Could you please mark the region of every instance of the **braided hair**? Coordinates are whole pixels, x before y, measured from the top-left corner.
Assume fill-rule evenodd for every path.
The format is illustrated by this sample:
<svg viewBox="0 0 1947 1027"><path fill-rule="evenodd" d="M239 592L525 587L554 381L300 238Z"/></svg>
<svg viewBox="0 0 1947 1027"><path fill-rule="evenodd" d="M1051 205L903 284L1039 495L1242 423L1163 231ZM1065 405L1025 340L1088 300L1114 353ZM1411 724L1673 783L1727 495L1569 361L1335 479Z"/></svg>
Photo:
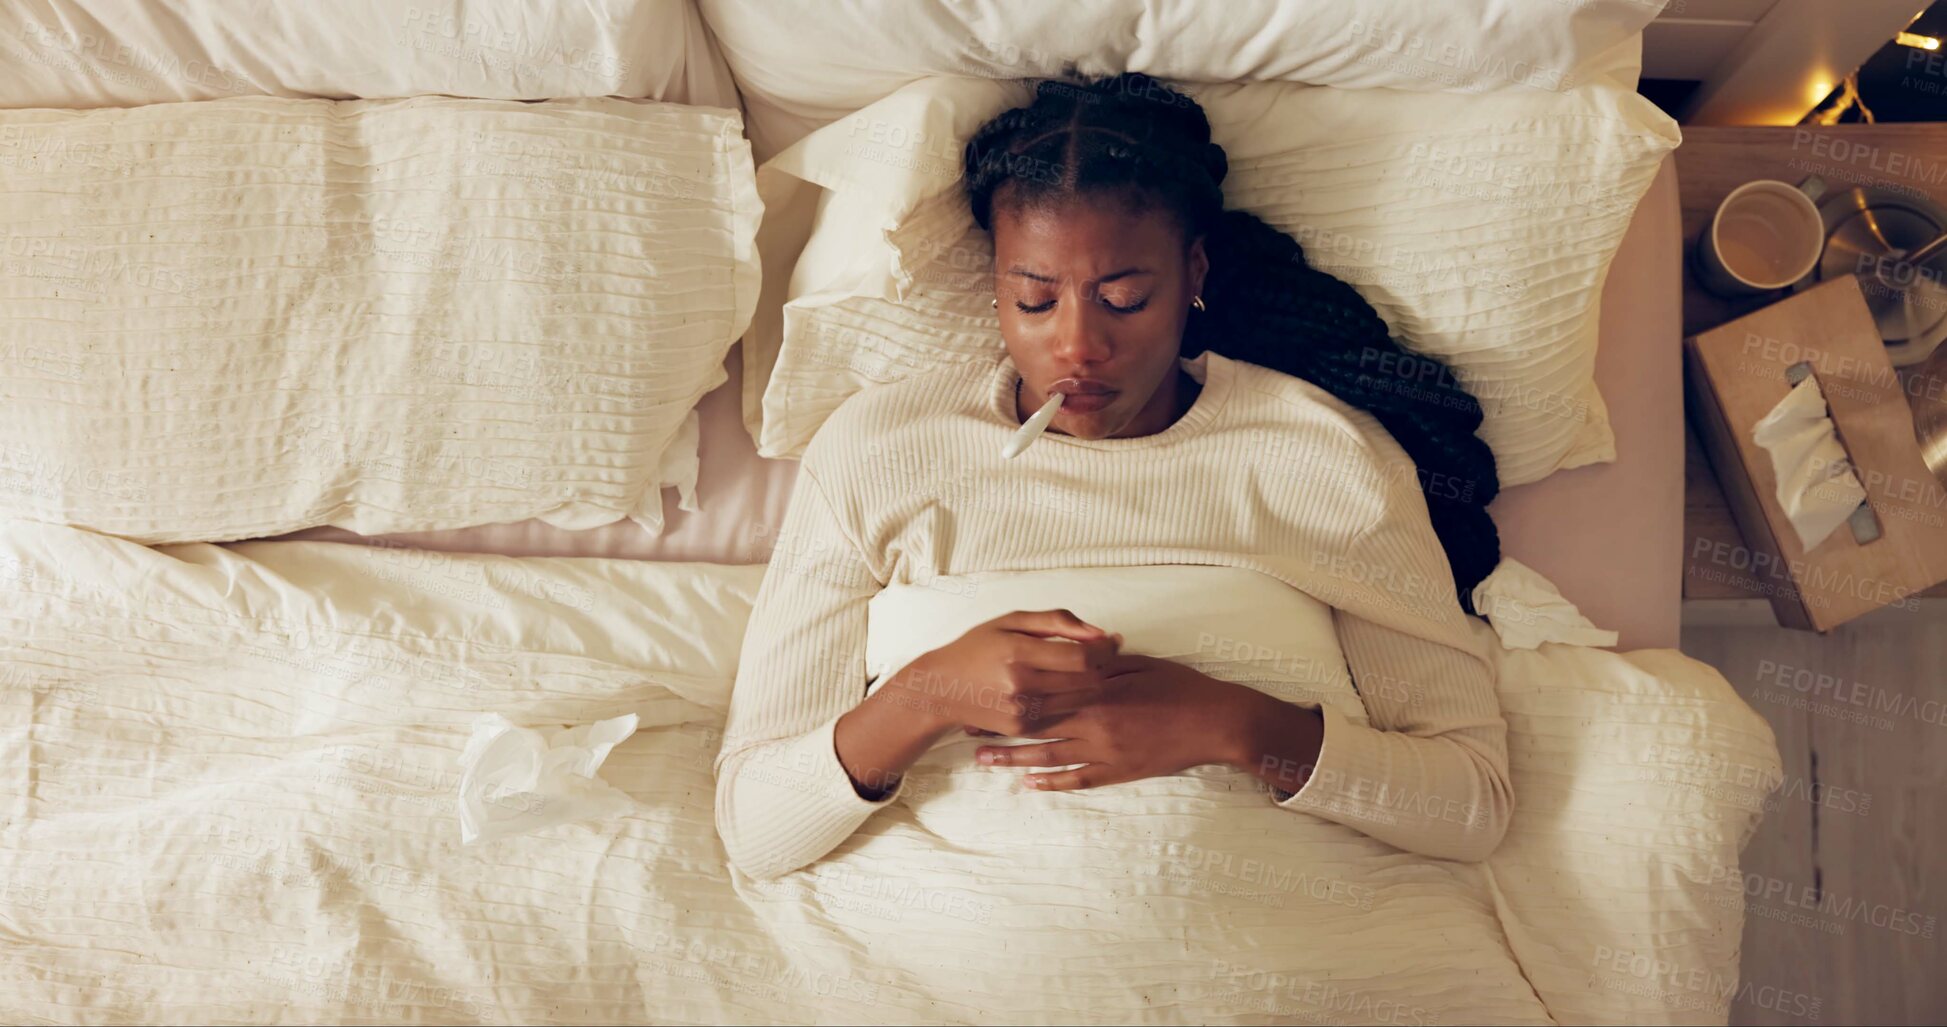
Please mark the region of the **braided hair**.
<svg viewBox="0 0 1947 1027"><path fill-rule="evenodd" d="M1373 415L1412 458L1435 532L1446 551L1461 607L1472 614L1471 590L1500 562L1498 531L1485 509L1499 491L1493 452L1476 434L1483 417L1480 405L1443 362L1401 347L1377 313L1349 284L1308 265L1298 241L1249 213L1224 209L1220 185L1229 168L1224 149L1211 141L1208 119L1195 100L1140 72L1080 82L1039 82L1032 103L1000 113L981 127L963 149L964 185L976 223L990 231L995 201L1019 208L1085 193L1109 193L1158 202L1180 221L1186 242L1202 235L1210 264L1203 288L1208 308L1189 317L1180 356L1193 357L1207 350L1305 379Z"/></svg>

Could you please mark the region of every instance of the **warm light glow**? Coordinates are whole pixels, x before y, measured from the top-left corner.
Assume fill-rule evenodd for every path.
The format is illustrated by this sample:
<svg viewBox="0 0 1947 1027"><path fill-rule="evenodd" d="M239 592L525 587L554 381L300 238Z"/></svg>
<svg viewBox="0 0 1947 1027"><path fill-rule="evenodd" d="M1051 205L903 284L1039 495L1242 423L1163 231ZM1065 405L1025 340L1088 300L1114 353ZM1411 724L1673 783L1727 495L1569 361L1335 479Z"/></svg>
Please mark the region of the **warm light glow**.
<svg viewBox="0 0 1947 1027"><path fill-rule="evenodd" d="M1920 35L1903 31L1896 36L1896 42L1902 45L1927 50L1938 50L1941 45L1941 40L1935 37Z"/></svg>
<svg viewBox="0 0 1947 1027"><path fill-rule="evenodd" d="M1808 96L1810 103L1814 106L1824 101L1832 92L1836 88L1836 84L1827 79L1820 78L1812 80Z"/></svg>

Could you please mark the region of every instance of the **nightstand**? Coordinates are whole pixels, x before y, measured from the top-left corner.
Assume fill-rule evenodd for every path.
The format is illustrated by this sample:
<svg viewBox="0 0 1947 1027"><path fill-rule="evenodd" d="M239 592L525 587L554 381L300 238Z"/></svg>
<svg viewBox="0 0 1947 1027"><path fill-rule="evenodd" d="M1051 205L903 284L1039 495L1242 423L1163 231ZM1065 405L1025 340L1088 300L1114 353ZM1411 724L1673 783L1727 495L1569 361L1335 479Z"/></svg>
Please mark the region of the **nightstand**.
<svg viewBox="0 0 1947 1027"><path fill-rule="evenodd" d="M1812 174L1826 180L1829 191L1869 185L1920 194L1947 205L1947 123L1889 125L1685 127L1683 144L1676 150L1684 242L1684 335L1691 336L1783 299L1783 291L1735 301L1711 296L1696 285L1689 270L1690 247L1726 194L1746 181L1765 177L1795 183ZM1723 553L1750 552L1699 441L1694 421L1686 427L1684 622L1774 624L1769 600L1760 583L1726 566ZM1947 597L1947 584L1922 592L1923 597Z"/></svg>

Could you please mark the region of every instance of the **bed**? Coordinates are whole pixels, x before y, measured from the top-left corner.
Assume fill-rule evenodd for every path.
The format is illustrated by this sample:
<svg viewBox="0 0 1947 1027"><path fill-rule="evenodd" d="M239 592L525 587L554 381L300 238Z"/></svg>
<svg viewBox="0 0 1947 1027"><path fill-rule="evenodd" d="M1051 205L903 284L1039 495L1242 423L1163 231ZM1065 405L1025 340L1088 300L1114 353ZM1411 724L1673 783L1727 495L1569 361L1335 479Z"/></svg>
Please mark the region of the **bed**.
<svg viewBox="0 0 1947 1027"><path fill-rule="evenodd" d="M414 164L395 180L455 202L523 190L591 218L614 206L709 275L668 301L608 243L545 250L647 307L600 306L609 326L689 325L661 374L681 384L652 394L638 353L560 319L574 276L470 264L379 325L419 338L457 310L531 319L576 355L569 378L522 363L523 388L474 373L414 392L420 421L451 447L376 491L359 483L397 470L332 444L332 515L216 545L151 517L157 490L193 504L198 480L47 457L100 369L11 320L0 386L45 413L0 442L0 492L135 517L123 533L51 516L0 518L0 1013L22 1022L931 1022L1724 1022L1735 993L1743 898L1737 862L1780 775L1771 731L1715 671L1677 652L1682 465L1676 182L1667 158L1640 200L1601 282L1594 384L1607 395L1616 456L1505 490L1492 508L1508 555L1540 578L1503 577L1511 620L1471 625L1498 678L1519 810L1501 847L1481 864L1424 859L1311 824L1295 834L1183 812L1183 796L1070 810L1038 807L943 750L897 807L813 869L764 881L729 868L713 822L711 769L749 620L797 488L795 460L760 456L746 363L774 372L776 341L744 325L776 314L778 296L751 296L753 211L740 129L761 161L925 73L884 54L811 90L771 63L744 0L604 0L551 27L504 3L360 9L314 55L300 18L227 40L197 0L158 5L152 23L117 39L86 3L52 1L16 11L29 74L1 83L13 105L77 108L166 102L324 142L324 167L379 166L435 132L405 115L481 119L471 139L536 125L523 157L551 154L544 177L494 164ZM1246 578L1080 568L1070 575L893 584L875 601L869 658L890 665L1031 594L1126 619L1136 646L1222 672L1262 673L1159 614L1192 593L1243 651L1302 647ZM469 732L488 713L538 727L638 718L600 769L629 812L462 846L453 807ZM1356 22L1292 23L1284 39L1357 39L1385 61L1203 38L1241 66L1159 72L1465 93L1508 88L1489 64L1432 68L1402 50L1416 31L1487 49L1466 15L1428 29L1410 4L1373 0ZM976 78L1043 74L1042 33L1121 24L1146 63L1182 52L1140 45L1198 29L1190 7L1106 0L1065 10L1076 24L968 25L942 4L934 43ZM342 354L327 339L357 294L319 312L303 304L217 365L244 381L283 358L277 393L306 424L357 405L356 379L316 381ZM1630 75L1646 4L1538 8L1520 68ZM291 459L275 424L232 433L189 390L124 394L126 440L188 423L228 489L263 489L234 468ZM228 340L206 313L240 309L223 266L178 292L80 259L58 278L3 265L19 311L79 282L135 311L184 299L206 315L168 328ZM67 175L131 177L110 130L31 112L0 134L0 174L52 157ZM602 473L561 482L564 506L508 523L468 523L453 498L529 475L565 452ZM198 204L184 231L259 228L345 200L301 175L263 204ZM533 413L534 381L556 382L564 449L468 449ZM171 371L184 346L98 319L73 336ZM1255 817L1233 781L1192 773L1171 785ZM439 92L484 98L300 109L318 98ZM1007 844L994 827L1028 818L1065 843L1052 850ZM635 131L676 139L650 171L608 157L640 146ZM444 61L360 62L359 34ZM397 275L408 246L329 265ZM442 526L358 534L345 511ZM599 527L567 525L577 490L606 502ZM1618 642L1593 647L1575 609ZM718 213L692 224L672 195ZM1102 941L1099 953L1068 953L1071 937Z"/></svg>

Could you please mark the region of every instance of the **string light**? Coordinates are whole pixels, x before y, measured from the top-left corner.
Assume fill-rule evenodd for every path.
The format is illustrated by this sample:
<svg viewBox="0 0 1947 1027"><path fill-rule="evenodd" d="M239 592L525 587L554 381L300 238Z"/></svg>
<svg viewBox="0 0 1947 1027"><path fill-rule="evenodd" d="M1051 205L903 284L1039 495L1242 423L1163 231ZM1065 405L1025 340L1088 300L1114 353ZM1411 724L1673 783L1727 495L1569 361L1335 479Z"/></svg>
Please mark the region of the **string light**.
<svg viewBox="0 0 1947 1027"><path fill-rule="evenodd" d="M1877 123L1874 114L1865 104L1857 88L1857 72L1846 76L1842 81L1842 91L1830 107L1815 112L1807 119L1811 124L1826 126L1838 124L1841 116L1848 110L1856 106L1863 122L1870 124Z"/></svg>

